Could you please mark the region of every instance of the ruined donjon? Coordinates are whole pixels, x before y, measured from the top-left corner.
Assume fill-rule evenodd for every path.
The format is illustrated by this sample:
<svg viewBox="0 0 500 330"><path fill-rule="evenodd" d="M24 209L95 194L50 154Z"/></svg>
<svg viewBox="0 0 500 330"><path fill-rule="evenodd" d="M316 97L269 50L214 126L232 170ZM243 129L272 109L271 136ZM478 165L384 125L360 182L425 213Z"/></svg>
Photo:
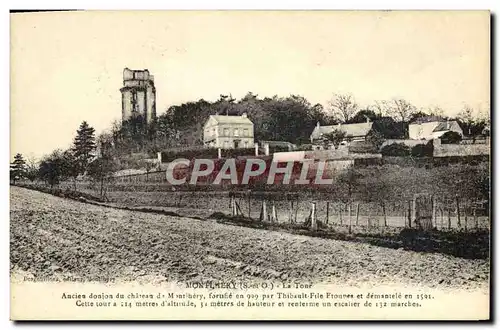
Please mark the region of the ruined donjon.
<svg viewBox="0 0 500 330"><path fill-rule="evenodd" d="M122 121L126 121L132 118L137 118L142 117L146 124L150 124L156 117L156 90L154 84L154 78L147 69L143 70L132 70L126 67L123 71L123 86L120 90L122 97Z"/></svg>

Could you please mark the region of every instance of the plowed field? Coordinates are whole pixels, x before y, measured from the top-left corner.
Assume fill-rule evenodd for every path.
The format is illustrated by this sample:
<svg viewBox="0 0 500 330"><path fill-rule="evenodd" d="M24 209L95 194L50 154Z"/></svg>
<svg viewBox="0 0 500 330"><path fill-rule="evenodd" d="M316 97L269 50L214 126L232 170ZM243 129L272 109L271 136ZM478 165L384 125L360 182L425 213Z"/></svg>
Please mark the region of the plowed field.
<svg viewBox="0 0 500 330"><path fill-rule="evenodd" d="M11 272L21 272L37 279L55 278L64 279L69 277L90 280L106 278L122 281L178 281L217 280L224 281L278 279L355 284L395 283L439 287L483 288L488 286L489 270L489 260L468 260L440 254L423 253L379 247L361 243L338 241L242 227L216 223L212 220L201 220L121 210L86 204L18 187L11 187L10 252Z"/></svg>

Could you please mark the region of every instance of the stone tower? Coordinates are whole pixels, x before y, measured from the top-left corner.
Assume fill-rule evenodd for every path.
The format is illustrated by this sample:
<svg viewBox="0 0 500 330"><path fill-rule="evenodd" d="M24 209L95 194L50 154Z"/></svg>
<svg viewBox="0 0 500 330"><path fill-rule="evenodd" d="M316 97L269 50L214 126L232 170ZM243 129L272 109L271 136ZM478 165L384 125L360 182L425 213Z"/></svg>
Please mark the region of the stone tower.
<svg viewBox="0 0 500 330"><path fill-rule="evenodd" d="M147 69L143 70L132 70L125 68L123 72L123 86L120 90L122 97L122 122L140 116L144 119L146 124L150 124L156 117L156 90L154 84L154 78Z"/></svg>

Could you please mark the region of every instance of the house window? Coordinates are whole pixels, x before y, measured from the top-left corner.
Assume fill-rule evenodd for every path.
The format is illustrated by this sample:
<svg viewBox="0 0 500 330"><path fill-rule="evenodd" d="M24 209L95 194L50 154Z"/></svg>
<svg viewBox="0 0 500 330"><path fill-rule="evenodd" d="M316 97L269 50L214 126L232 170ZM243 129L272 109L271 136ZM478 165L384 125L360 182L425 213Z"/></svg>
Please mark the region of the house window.
<svg viewBox="0 0 500 330"><path fill-rule="evenodd" d="M248 148L248 141L244 141L244 147L247 148Z"/></svg>
<svg viewBox="0 0 500 330"><path fill-rule="evenodd" d="M224 148L227 149L228 149L229 145L229 141L225 140L227 141L224 141Z"/></svg>
<svg viewBox="0 0 500 330"><path fill-rule="evenodd" d="M249 136L248 133L248 129L244 129L243 132L243 136Z"/></svg>
<svg viewBox="0 0 500 330"><path fill-rule="evenodd" d="M224 136L229 136L229 129L228 128L224 128L223 133L224 131Z"/></svg>
<svg viewBox="0 0 500 330"><path fill-rule="evenodd" d="M214 136L216 131L214 127L212 130L212 133Z"/></svg>
<svg viewBox="0 0 500 330"><path fill-rule="evenodd" d="M239 131L236 127L234 130L234 136L239 136Z"/></svg>

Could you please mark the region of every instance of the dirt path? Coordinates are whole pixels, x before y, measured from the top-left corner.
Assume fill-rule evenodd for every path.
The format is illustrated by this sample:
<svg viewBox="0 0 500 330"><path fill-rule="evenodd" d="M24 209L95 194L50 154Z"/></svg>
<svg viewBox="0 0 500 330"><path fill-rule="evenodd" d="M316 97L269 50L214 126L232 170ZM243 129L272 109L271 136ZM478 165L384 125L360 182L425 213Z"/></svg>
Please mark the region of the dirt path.
<svg viewBox="0 0 500 330"><path fill-rule="evenodd" d="M210 220L201 220L113 209L81 203L18 187L11 187L10 238L12 272L27 272L37 278L55 277L64 279L70 276L90 280L101 278L144 281L250 280L275 279L299 279L303 281L345 283L352 285L371 283L395 283L441 287L483 288L488 286L489 260L467 260L439 254L422 253L378 247L360 243L337 241L220 224Z"/></svg>

